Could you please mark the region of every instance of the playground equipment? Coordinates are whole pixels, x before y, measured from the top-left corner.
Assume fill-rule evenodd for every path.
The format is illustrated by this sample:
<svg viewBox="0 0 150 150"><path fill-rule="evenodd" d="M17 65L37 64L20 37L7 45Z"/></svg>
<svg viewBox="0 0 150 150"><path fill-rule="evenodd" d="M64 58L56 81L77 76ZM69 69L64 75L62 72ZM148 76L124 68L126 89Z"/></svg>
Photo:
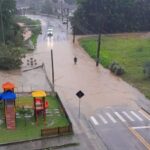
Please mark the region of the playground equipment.
<svg viewBox="0 0 150 150"><path fill-rule="evenodd" d="M3 84L2 87L4 91L4 92L9 90L13 92L14 92L15 85L14 84L10 82L7 82Z"/></svg>
<svg viewBox="0 0 150 150"><path fill-rule="evenodd" d="M48 101L45 100L46 94L44 91L34 91L33 93L32 91L32 96L34 101L32 102L34 102L33 106L35 119L37 124L38 122L38 116L39 114L43 114L44 120L45 123L46 119L46 110L48 107Z"/></svg>
<svg viewBox="0 0 150 150"><path fill-rule="evenodd" d="M16 119L15 121L16 116L15 107L16 94L14 92L14 88L15 88L14 84L10 83L11 82L7 82L3 84L2 87L4 91L1 95L0 98L3 100L4 104L4 110L5 120L7 128L8 129L15 129L16 125Z"/></svg>

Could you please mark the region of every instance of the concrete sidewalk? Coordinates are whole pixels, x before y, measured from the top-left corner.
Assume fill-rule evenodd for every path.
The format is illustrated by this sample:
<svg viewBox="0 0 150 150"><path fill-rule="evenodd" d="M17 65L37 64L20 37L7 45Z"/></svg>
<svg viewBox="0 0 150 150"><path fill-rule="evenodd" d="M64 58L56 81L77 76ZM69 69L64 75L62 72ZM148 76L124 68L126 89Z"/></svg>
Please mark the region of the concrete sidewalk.
<svg viewBox="0 0 150 150"><path fill-rule="evenodd" d="M37 140L33 141L35 140L29 142L29 141L27 142L23 142L11 144L0 146L0 150L42 150L47 148L51 148L64 146L68 147L73 145L77 146L79 142L76 137L77 136L69 135L68 136L54 137L41 140Z"/></svg>

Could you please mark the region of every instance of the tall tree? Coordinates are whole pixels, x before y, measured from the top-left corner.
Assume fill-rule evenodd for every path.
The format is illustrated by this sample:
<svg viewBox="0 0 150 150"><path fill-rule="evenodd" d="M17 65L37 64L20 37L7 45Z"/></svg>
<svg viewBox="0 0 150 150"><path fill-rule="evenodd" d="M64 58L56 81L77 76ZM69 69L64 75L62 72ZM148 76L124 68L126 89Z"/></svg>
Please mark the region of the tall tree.
<svg viewBox="0 0 150 150"><path fill-rule="evenodd" d="M150 16L147 14L150 14L150 1L148 0L93 0L77 0L78 2L78 8L74 15L73 22L72 20L72 25L76 27L76 32L80 33L84 33L83 34L88 32L97 33L98 33L100 28L101 32L107 33L118 32L145 31L150 29Z"/></svg>
<svg viewBox="0 0 150 150"><path fill-rule="evenodd" d="M7 39L11 31L12 29L13 31L13 25L14 25L13 21L13 17L16 11L16 5L15 0L0 0L0 33L4 33L2 34L0 34L0 41L2 41L2 39L6 41L7 41ZM5 37L2 37L3 36Z"/></svg>
<svg viewBox="0 0 150 150"><path fill-rule="evenodd" d="M45 0L45 1L42 7L42 12L47 14L51 14L52 12L52 4L50 0Z"/></svg>

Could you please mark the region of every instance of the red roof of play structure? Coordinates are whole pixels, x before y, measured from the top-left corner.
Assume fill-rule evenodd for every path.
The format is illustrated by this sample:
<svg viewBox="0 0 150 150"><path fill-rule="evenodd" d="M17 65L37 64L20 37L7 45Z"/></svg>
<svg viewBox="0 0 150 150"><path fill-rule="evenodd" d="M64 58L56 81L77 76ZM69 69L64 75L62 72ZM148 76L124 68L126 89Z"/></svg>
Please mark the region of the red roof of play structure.
<svg viewBox="0 0 150 150"><path fill-rule="evenodd" d="M15 85L14 84L10 82L7 82L3 84L2 87L4 89L14 89L15 87Z"/></svg>

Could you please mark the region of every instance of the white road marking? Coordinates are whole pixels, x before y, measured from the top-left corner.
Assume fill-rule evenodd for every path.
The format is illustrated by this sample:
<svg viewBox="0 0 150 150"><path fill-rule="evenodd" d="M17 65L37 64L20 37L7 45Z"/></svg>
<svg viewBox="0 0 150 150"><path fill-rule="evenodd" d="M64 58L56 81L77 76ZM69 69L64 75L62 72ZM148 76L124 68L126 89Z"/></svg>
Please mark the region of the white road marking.
<svg viewBox="0 0 150 150"><path fill-rule="evenodd" d="M102 115L98 114L99 117L104 123L105 124L109 123L107 121Z"/></svg>
<svg viewBox="0 0 150 150"><path fill-rule="evenodd" d="M148 120L150 120L150 117L143 112L144 111L140 111L138 112Z"/></svg>
<svg viewBox="0 0 150 150"><path fill-rule="evenodd" d="M118 122L108 113L105 114L110 118L110 120L114 123Z"/></svg>
<svg viewBox="0 0 150 150"><path fill-rule="evenodd" d="M126 121L118 112L114 112L114 113L122 122L126 122Z"/></svg>
<svg viewBox="0 0 150 150"><path fill-rule="evenodd" d="M150 127L150 126L141 126L137 127L131 127L134 129L149 129Z"/></svg>
<svg viewBox="0 0 150 150"><path fill-rule="evenodd" d="M129 116L127 112L123 111L122 113L131 121L135 121L134 120L131 116Z"/></svg>
<svg viewBox="0 0 150 150"><path fill-rule="evenodd" d="M92 116L90 117L93 122L95 125L99 125L98 121Z"/></svg>
<svg viewBox="0 0 150 150"><path fill-rule="evenodd" d="M143 121L143 119L137 115L134 111L130 111L138 120Z"/></svg>

